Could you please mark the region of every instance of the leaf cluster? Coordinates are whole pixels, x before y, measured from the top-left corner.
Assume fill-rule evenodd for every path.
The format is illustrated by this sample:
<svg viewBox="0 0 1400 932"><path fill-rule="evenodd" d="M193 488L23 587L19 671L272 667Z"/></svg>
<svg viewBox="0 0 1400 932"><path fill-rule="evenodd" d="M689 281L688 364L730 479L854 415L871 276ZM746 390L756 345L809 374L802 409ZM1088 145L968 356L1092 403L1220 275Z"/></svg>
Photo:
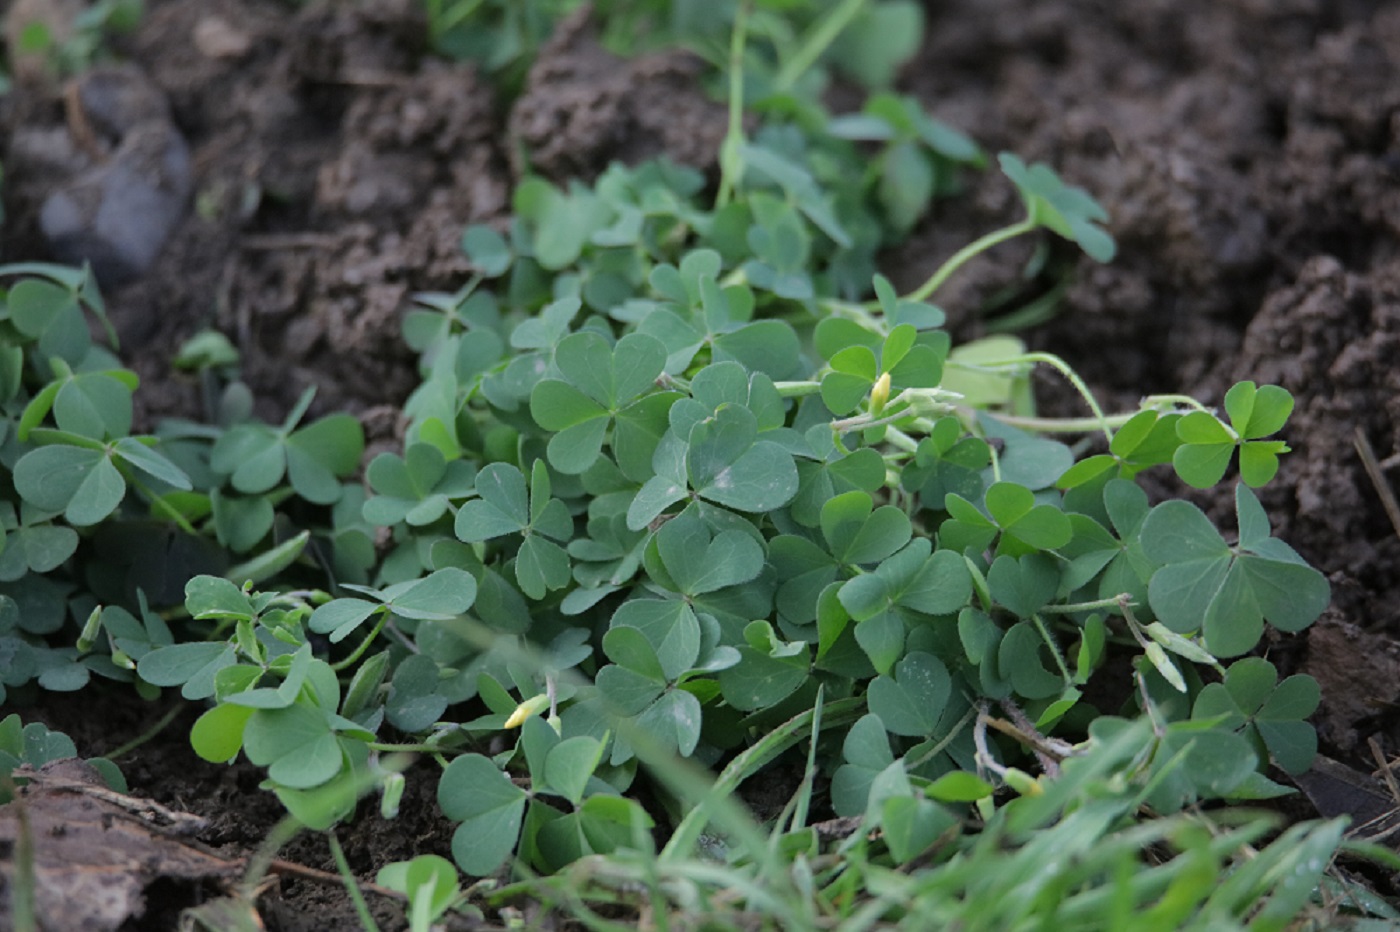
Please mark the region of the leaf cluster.
<svg viewBox="0 0 1400 932"><path fill-rule="evenodd" d="M173 642L174 635L146 601L180 599L183 579L171 593L170 576L228 569L247 578L266 578L287 569L303 553L312 532L290 524L299 507L336 504L348 493L358 508L364 494L342 483L359 465L364 433L355 418L338 413L301 426L315 391L309 389L279 429L254 420L246 390L235 381L227 385L213 425L166 422L153 433L134 433L133 400L139 379L90 335L89 317L103 327L115 345L100 293L88 271L42 264L0 266L9 287L0 292L0 457L9 478L0 494L0 655L4 660L0 694L35 683L45 689L70 691L84 687L92 674L147 687L133 671L144 652ZM320 531L341 541L338 563L352 575L373 559L367 527ZM73 624L84 628L75 646L57 646L51 637Z"/></svg>

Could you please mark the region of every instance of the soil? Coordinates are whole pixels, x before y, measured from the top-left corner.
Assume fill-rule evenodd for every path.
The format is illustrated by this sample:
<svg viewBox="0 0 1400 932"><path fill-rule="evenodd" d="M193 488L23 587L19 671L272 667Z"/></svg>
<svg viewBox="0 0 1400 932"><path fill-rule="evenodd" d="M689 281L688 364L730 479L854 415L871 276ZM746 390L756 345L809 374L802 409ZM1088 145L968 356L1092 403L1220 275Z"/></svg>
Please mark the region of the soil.
<svg viewBox="0 0 1400 932"><path fill-rule="evenodd" d="M1028 338L1071 361L1109 408L1131 407L1144 393L1185 392L1214 404L1238 378L1283 384L1297 399L1281 473L1262 495L1278 533L1332 580L1334 604L1306 635L1270 646L1284 672L1308 672L1320 681L1325 702L1316 719L1328 755L1361 762L1369 738L1391 753L1400 745L1400 530L1381 507L1400 449L1400 8L1380 0L949 0L929 5L926 47L901 75L899 87L988 147L1048 162L1107 207L1120 256L1104 267L1084 259L1056 318ZM585 19L567 22L536 64L523 97L506 107L471 69L428 56L426 24L415 0L289 4L262 0L149 0L140 29L117 46L167 97L168 117L190 147L193 202L145 273L106 292L127 363L142 375L141 420L200 413L197 384L171 368L170 353L190 334L214 326L234 340L263 416L278 420L307 385L318 387L315 411L349 410L363 416L374 440L392 442L395 409L417 381L397 324L413 292L457 288L467 271L458 240L466 223L502 220L524 157L550 178L591 177L611 160L665 154L713 173L724 113L697 85L695 61L676 53L623 64L599 49ZM251 769L202 765L187 748L188 712L159 738L121 761L134 793L210 820L199 841L230 858L257 846L280 812ZM38 231L44 199L90 156L74 145L75 115L59 88L23 81L0 103L5 219L0 245L3 261L47 257ZM883 265L898 284L913 285L969 239L1018 215L1011 186L991 176L937 209ZM102 692L46 697L24 715L70 732L85 755L101 755L156 720L164 709ZM374 864L448 846L428 790L391 823L368 813L343 838L352 866L370 879ZM268 929L353 927L343 890L287 873L260 904ZM959 338L983 331L977 309L1028 257L1013 245L972 264L939 295ZM323 839L305 838L283 850L284 859L333 870ZM1072 395L1046 380L1046 407L1078 414ZM403 922L392 901L370 897L381 923ZM1229 521L1228 500L1197 495L1215 517ZM1382 468L1373 481L1358 448L1368 444ZM175 887L190 903L208 891L189 882ZM93 725L95 703L111 710Z"/></svg>

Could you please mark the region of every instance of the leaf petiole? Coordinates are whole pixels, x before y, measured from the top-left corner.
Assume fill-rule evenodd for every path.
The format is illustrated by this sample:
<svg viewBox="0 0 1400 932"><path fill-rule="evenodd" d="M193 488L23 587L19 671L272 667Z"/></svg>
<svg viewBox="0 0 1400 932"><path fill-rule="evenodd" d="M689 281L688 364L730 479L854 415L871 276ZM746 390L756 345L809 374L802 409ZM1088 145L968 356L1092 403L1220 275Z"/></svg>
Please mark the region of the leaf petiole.
<svg viewBox="0 0 1400 932"><path fill-rule="evenodd" d="M717 209L726 206L732 198L735 187L742 176L744 167L742 154L744 138L743 121L744 95L744 53L747 40L748 21L751 4L750 0L741 0L736 11L729 53L729 96L728 129L720 152L721 178L716 197L715 205Z"/></svg>
<svg viewBox="0 0 1400 932"><path fill-rule="evenodd" d="M829 11L824 18L808 32L797 52L789 58L780 70L774 81L774 90L779 93L787 92L820 58L841 33L861 11L867 0L844 0L841 4Z"/></svg>
<svg viewBox="0 0 1400 932"><path fill-rule="evenodd" d="M995 246L1021 235L1032 232L1040 227L1029 215L1022 220L986 234L959 250L947 260L920 286L900 299L901 301L924 302L940 288L955 272L972 259Z"/></svg>

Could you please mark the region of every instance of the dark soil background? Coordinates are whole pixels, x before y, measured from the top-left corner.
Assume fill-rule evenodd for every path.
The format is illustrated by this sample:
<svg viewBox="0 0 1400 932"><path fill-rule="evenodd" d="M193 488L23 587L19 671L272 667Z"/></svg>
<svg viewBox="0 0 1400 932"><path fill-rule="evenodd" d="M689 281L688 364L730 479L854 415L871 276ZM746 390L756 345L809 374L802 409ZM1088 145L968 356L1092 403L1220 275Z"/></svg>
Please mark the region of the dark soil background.
<svg viewBox="0 0 1400 932"><path fill-rule="evenodd" d="M1066 357L1111 408L1132 407L1143 394L1184 391L1215 405L1235 379L1281 383L1298 401L1286 435L1294 450L1262 497L1280 535L1331 578L1335 604L1305 635L1274 644L1271 655L1286 672L1305 671L1321 680L1325 702L1316 720L1329 755L1362 762L1368 737L1392 751L1400 741L1399 530L1389 522L1355 445L1364 436L1386 469L1400 461L1400 7L1380 0L930 0L926 47L902 75L899 87L989 148L1048 162L1107 207L1120 256L1106 267L1085 260L1056 320L1029 335L1032 343ZM458 243L464 224L503 218L524 150L549 177L590 176L610 161L659 154L712 170L724 113L697 88L695 62L680 54L621 64L598 49L584 20L570 22L538 61L523 98L506 110L471 69L431 59L423 17L413 0L310 4L298 10L274 0L150 0L140 30L117 45L162 91L192 153L192 204L151 269L107 294L127 363L142 375L141 419L199 413L198 385L170 369L169 356L185 337L213 325L235 341L264 416L279 419L305 385L319 386L315 411L350 410L364 417L373 439L392 441L395 410L417 381L411 357L399 341L398 320L416 290L455 290L467 271ZM281 810L250 769L203 766L187 748L191 714L121 762L135 792L212 819L202 841L235 855L260 842ZM5 214L0 259L47 258L37 226L40 203L82 157L63 89L22 82L0 105ZM940 208L885 263L895 281L912 286L958 246L1020 212L1011 186L992 174ZM104 753L158 718L163 710L102 689L72 697L48 696L23 715L69 731L87 756ZM395 823L367 817L342 833L356 870L448 846L426 780ZM291 878L263 899L269 929L352 927L342 889ZM977 334L981 300L1018 271L1027 254L1010 246L966 269L939 296L961 338ZM333 867L321 838L294 843L284 856L325 870ZM1075 414L1073 397L1046 379L1047 407ZM382 921L395 925L393 904L371 899ZM1227 521L1227 501L1197 498Z"/></svg>

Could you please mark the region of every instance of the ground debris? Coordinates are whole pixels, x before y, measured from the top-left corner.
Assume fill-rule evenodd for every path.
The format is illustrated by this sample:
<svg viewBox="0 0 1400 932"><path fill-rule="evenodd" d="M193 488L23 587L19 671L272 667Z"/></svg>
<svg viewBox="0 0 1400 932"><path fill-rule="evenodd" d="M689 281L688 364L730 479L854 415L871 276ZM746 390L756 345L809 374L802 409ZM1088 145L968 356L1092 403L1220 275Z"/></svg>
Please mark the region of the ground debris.
<svg viewBox="0 0 1400 932"><path fill-rule="evenodd" d="M149 902L148 889L157 881L175 881L195 887L208 883L216 889L232 881L242 869L242 862L226 860L180 837L202 820L146 800L121 794L105 788L90 767L75 759L54 761L37 771L17 771L15 775L29 781L0 812L0 929L11 928L13 899L18 885L32 882L35 911L41 930L109 930L146 915L149 907L166 905ZM32 865L23 864L32 850Z"/></svg>

